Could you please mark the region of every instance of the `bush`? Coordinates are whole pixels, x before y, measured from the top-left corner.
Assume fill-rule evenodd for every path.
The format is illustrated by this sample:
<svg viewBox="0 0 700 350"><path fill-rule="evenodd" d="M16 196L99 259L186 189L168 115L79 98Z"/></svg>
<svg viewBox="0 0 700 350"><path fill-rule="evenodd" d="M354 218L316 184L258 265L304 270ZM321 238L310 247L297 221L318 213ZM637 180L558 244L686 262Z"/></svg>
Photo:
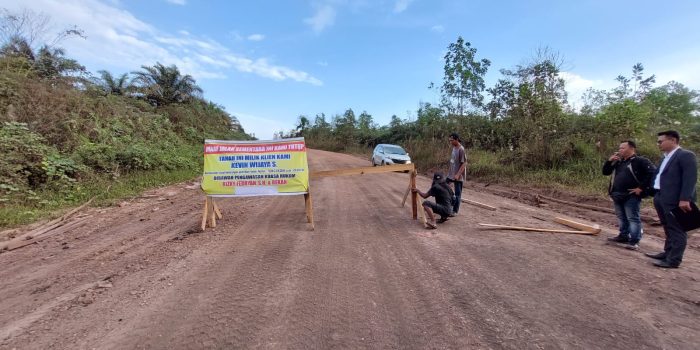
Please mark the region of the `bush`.
<svg viewBox="0 0 700 350"><path fill-rule="evenodd" d="M32 199L35 190L40 189L52 188L61 191L72 187L75 182L87 168L67 157L62 156L55 148L46 144L46 140L41 136L29 130L26 124L14 122L5 122L0 125L0 154L4 154L0 159L0 193L2 197L2 202L9 202L15 200Z"/></svg>

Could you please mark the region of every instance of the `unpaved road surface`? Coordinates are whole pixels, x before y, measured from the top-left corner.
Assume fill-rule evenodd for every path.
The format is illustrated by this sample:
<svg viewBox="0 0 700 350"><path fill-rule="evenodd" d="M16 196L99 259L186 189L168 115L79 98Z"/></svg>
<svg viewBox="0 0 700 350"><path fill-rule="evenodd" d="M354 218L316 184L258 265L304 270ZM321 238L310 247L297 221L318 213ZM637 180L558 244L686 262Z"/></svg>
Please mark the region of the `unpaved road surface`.
<svg viewBox="0 0 700 350"><path fill-rule="evenodd" d="M557 224L537 219L560 215L548 208L539 208L467 187L463 197L499 206L495 212L464 204L461 214L430 232L410 218L410 206L399 207L409 175L393 173L329 178L311 181L317 230L309 231L301 196L219 199L224 218L215 229L197 232L204 197L193 182L159 189L110 208L89 208L71 228L39 243L0 254L0 349L191 349L284 348L297 349L359 348L458 349L484 348L533 349L697 349L700 343L700 256L697 237L692 236L682 269L666 270L654 268L642 252L656 252L662 248L662 239L646 235L639 253L604 244L615 231L609 224L599 237L478 229L477 222L563 228ZM351 156L311 150L309 155L310 167L316 170L368 165L366 161ZM419 177L419 188L428 189L429 179Z"/></svg>

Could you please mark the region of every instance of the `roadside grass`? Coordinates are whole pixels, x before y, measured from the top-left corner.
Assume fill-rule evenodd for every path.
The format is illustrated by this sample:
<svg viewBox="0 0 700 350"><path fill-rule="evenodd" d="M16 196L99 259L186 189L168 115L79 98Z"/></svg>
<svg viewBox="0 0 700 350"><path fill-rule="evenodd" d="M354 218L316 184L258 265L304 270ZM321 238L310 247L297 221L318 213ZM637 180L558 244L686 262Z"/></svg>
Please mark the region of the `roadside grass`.
<svg viewBox="0 0 700 350"><path fill-rule="evenodd" d="M81 182L68 196L65 191L55 191L47 190L36 193L44 200L35 204L30 203L8 204L0 207L0 228L6 229L34 222L39 220L57 218L69 209L80 205L95 197L92 206L108 206L127 198L135 196L146 190L169 185L193 179L201 174L201 169L179 169L175 170L157 170L134 172L123 175L115 179L104 176L94 176Z"/></svg>

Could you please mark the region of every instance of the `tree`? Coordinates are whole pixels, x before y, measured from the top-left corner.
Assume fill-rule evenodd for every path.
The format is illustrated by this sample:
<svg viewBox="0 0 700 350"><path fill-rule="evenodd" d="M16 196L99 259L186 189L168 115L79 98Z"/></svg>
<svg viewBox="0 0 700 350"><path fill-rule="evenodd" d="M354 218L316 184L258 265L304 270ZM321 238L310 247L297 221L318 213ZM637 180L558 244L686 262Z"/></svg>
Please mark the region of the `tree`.
<svg viewBox="0 0 700 350"><path fill-rule="evenodd" d="M300 115L297 119L297 124L295 128L295 131L294 136L297 137L301 137L305 136L306 132L309 128L310 127L310 123L309 118L303 115Z"/></svg>
<svg viewBox="0 0 700 350"><path fill-rule="evenodd" d="M637 63L632 68L632 77L627 77L620 75L615 79L620 84L612 92L608 98L613 102L619 102L628 98L633 99L638 102L642 101L651 89L653 83L655 83L655 74L647 78L644 77L644 68L641 63Z"/></svg>
<svg viewBox="0 0 700 350"><path fill-rule="evenodd" d="M682 84L674 81L671 81L665 85L655 88L649 90L642 103L650 109L653 125L659 127L677 127L677 125L687 126L696 121L700 111L700 92L689 89Z"/></svg>
<svg viewBox="0 0 700 350"><path fill-rule="evenodd" d="M15 59L26 60L29 66L40 78L53 79L75 73L83 73L86 69L75 60L66 58L64 50L55 46L60 42L69 37L79 37L84 38L83 31L74 27L68 28L58 32L53 39L48 39L48 33L50 26L50 20L47 15L26 10L21 13L13 13L6 9L0 9L0 56Z"/></svg>
<svg viewBox="0 0 700 350"><path fill-rule="evenodd" d="M101 70L97 72L101 77L97 79L97 83L107 94L120 95L125 95L133 89L133 86L129 80L128 74L125 73L117 77L115 77L109 72L105 70Z"/></svg>
<svg viewBox="0 0 700 350"><path fill-rule="evenodd" d="M195 79L189 75L182 75L176 65L166 66L158 62L153 66L142 66L142 71L132 72L135 76L134 81L138 84L139 92L150 102L158 106L174 103L180 103L187 102L200 96L203 91L196 83Z"/></svg>
<svg viewBox="0 0 700 350"><path fill-rule="evenodd" d="M356 133L357 121L353 109L347 109L343 115L336 118L335 121L335 133L345 146L355 143L356 139Z"/></svg>
<svg viewBox="0 0 700 350"><path fill-rule="evenodd" d="M374 137L374 132L376 128L372 115L364 111L358 116L358 139L361 144L366 145L370 145Z"/></svg>
<svg viewBox="0 0 700 350"><path fill-rule="evenodd" d="M445 62L443 83L441 89L443 106L450 112L463 115L468 103L477 108L482 106L483 100L482 92L485 88L484 77L491 63L488 59L476 60L476 48L471 47L471 43L467 42L460 36L455 43L451 43L448 47L448 50L444 57Z"/></svg>
<svg viewBox="0 0 700 350"><path fill-rule="evenodd" d="M509 127L510 146L514 148L524 148L525 158L530 165L551 165L556 156L552 151L552 142L561 135L561 129L565 116L563 109L567 99L564 80L559 76L560 68L564 60L556 53L546 48L538 50L532 61L524 65L519 65L511 70L500 70L504 77L493 88L488 90L492 97L491 101L486 106L492 119L503 119Z"/></svg>

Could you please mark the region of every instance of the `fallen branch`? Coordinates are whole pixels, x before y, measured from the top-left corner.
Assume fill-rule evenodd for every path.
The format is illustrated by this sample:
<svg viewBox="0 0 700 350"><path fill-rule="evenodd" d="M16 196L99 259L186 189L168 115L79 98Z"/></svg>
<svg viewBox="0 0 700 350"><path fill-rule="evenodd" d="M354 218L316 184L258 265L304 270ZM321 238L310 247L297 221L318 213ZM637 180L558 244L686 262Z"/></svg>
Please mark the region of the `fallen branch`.
<svg viewBox="0 0 700 350"><path fill-rule="evenodd" d="M29 245L42 241L53 236L64 232L77 226L85 221L91 217L89 216L82 218L78 220L62 226L63 226L61 230L55 230L42 235L35 238L26 240L18 241L11 241L6 245L4 247L0 247L0 253L4 250L11 251Z"/></svg>
<svg viewBox="0 0 700 350"><path fill-rule="evenodd" d="M36 229L7 241L0 244L0 251L7 249L12 250L8 248L17 244L17 242L32 240L45 234L55 229L64 225L66 220L76 213L84 208L90 204L97 196L93 196L90 200L76 208L73 209L68 212L60 217L49 222ZM109 186L106 190L109 191Z"/></svg>
<svg viewBox="0 0 700 350"><path fill-rule="evenodd" d="M550 229L536 228L525 227L502 225L479 223L478 225L492 228L508 230L531 231L539 232L560 233L578 234L587 235L595 235L594 233L585 231L569 230Z"/></svg>

